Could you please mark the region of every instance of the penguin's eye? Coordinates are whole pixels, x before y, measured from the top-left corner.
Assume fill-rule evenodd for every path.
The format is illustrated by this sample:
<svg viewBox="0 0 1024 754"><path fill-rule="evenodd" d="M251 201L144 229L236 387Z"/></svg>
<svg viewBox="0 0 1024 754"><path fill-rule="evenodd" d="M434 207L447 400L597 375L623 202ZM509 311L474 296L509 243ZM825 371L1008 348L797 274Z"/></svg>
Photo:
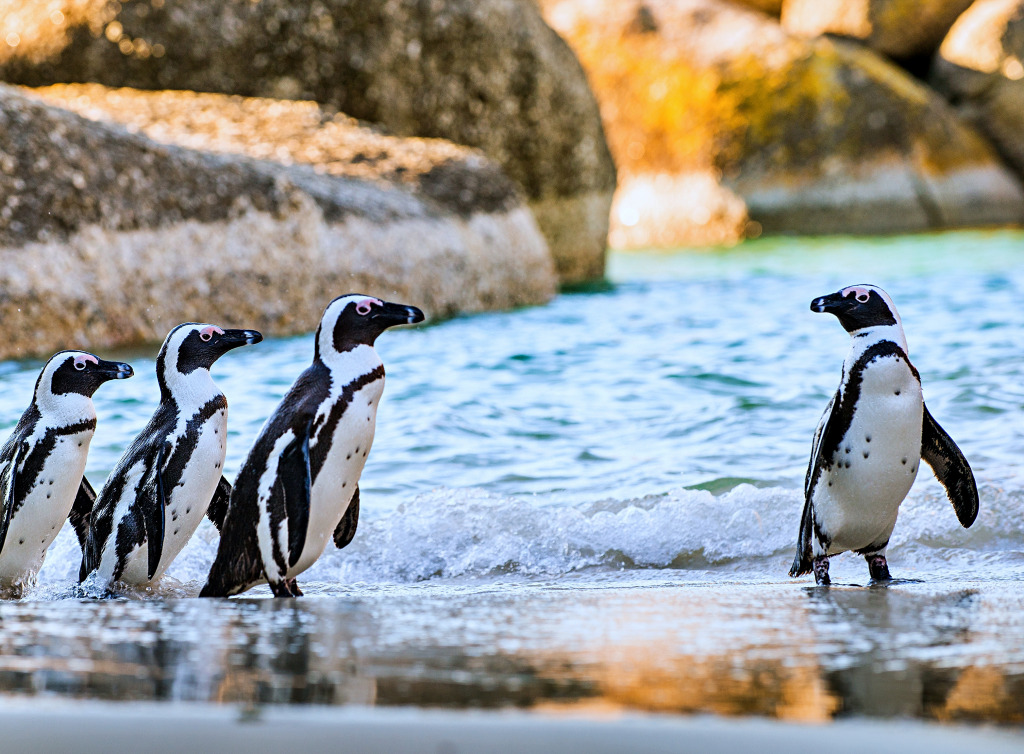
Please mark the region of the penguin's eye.
<svg viewBox="0 0 1024 754"><path fill-rule="evenodd" d="M76 361L74 366L76 370L80 371L85 369L87 364L83 361Z"/></svg>
<svg viewBox="0 0 1024 754"><path fill-rule="evenodd" d="M861 292L856 295L856 300L861 303L867 303L870 297L870 294Z"/></svg>
<svg viewBox="0 0 1024 754"><path fill-rule="evenodd" d="M202 341L207 342L212 339L212 333L206 331L202 331L199 336Z"/></svg>
<svg viewBox="0 0 1024 754"><path fill-rule="evenodd" d="M88 355L79 355L74 357L74 368L79 371L86 370L87 363L91 362L95 364L99 364L96 358Z"/></svg>

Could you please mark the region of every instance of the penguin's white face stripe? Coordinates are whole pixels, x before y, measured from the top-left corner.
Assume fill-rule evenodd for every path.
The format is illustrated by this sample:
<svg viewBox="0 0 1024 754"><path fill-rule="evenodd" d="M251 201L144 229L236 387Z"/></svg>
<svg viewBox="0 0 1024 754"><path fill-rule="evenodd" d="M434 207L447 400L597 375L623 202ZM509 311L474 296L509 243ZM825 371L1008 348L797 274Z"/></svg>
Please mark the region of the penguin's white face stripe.
<svg viewBox="0 0 1024 754"><path fill-rule="evenodd" d="M853 295L859 303L863 303L867 302L872 292L878 295L885 303L897 325L902 328L902 322L899 314L891 297L882 289L877 286L864 284L847 287L841 290L840 294L845 297Z"/></svg>
<svg viewBox="0 0 1024 754"><path fill-rule="evenodd" d="M355 303L357 313L364 316L369 314L374 306L383 306L383 301L360 294L355 294L341 297L333 301L324 312L320 325L320 335L318 345L321 358L334 351L334 331L339 318L349 304Z"/></svg>
<svg viewBox="0 0 1024 754"><path fill-rule="evenodd" d="M95 411L91 398L78 393L54 394L52 389L54 373L65 363L72 362L77 366L80 362L84 367L87 362L98 363L96 357L89 353L77 351L67 351L53 355L43 368L38 384L35 396L36 406L47 414L48 420L43 423L53 426L72 423L83 418L95 418ZM46 428L41 426L37 428L37 433Z"/></svg>
<svg viewBox="0 0 1024 754"><path fill-rule="evenodd" d="M221 394L207 369L197 368L184 375L178 370L179 352L183 342L194 332L198 332L201 339L207 334L206 341L215 333L223 334L223 330L217 326L203 323L187 323L177 327L168 335L162 348L163 358L163 379L179 407L179 425L174 435L184 433L185 422L198 409Z"/></svg>

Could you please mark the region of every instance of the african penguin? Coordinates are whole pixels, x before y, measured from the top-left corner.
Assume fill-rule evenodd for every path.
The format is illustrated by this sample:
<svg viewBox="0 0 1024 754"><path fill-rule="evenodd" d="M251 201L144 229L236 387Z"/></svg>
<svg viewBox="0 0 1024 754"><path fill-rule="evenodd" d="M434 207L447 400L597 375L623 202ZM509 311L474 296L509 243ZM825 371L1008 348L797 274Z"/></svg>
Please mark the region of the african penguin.
<svg viewBox="0 0 1024 754"><path fill-rule="evenodd" d="M267 582L276 597L300 596L295 577L316 562L331 537L339 549L347 545L354 535L359 513L358 481L373 440L377 405L384 389L384 367L373 346L378 335L391 326L421 322L425 315L415 307L385 302L362 294L338 297L327 306L315 336L314 363L301 374L264 425L236 479L215 561L200 596L230 596Z"/></svg>
<svg viewBox="0 0 1024 754"><path fill-rule="evenodd" d="M255 330L224 329L210 324L185 323L174 328L167 336L155 361L161 401L150 421L123 454L98 496L79 575L81 582L94 570L105 583L120 582L135 586L149 584L160 577L207 515L219 528L231 488L221 473L226 450L227 400L210 375L212 363L231 349L260 342L263 336Z"/></svg>
<svg viewBox="0 0 1024 754"><path fill-rule="evenodd" d="M813 571L817 584L829 584L828 556L851 550L865 556L873 582L891 580L885 554L901 503L915 481L920 460L926 460L943 486L961 524L969 528L978 514L978 494L972 470L958 447L932 417L923 401L919 373L909 360L901 320L890 297L879 287L859 284L813 300L811 311L833 313L851 336L851 348L844 363L842 379L815 432L809 466L805 478L805 502L800 524L796 556L789 574L794 577Z"/></svg>
<svg viewBox="0 0 1024 754"><path fill-rule="evenodd" d="M20 596L25 586L32 585L49 547L66 519L70 520L82 545L96 496L84 473L90 443L96 427L96 414L92 399L94 392L106 381L130 377L134 373L128 364L101 360L89 353L78 351L62 351L50 358L37 379L31 403L0 452L0 586L9 595Z"/></svg>

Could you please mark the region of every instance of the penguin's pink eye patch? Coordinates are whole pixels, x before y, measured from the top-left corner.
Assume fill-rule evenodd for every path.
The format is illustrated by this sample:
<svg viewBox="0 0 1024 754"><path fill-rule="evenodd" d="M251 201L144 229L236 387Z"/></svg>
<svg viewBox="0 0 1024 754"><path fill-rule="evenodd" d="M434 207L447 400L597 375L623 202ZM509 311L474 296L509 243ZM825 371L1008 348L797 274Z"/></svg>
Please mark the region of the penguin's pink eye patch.
<svg viewBox="0 0 1024 754"><path fill-rule="evenodd" d="M98 365L98 359L92 355L86 354L80 354L74 357L74 368L80 371L85 369L88 363L92 363Z"/></svg>
<svg viewBox="0 0 1024 754"><path fill-rule="evenodd" d="M356 307L356 312L361 315L364 316L369 314L374 306L381 306L384 304L380 300L369 298L357 302Z"/></svg>
<svg viewBox="0 0 1024 754"><path fill-rule="evenodd" d="M219 327L210 325L201 329L199 333L200 339L205 342L209 342L215 334L223 335L224 331Z"/></svg>
<svg viewBox="0 0 1024 754"><path fill-rule="evenodd" d="M842 292L843 297L854 295L856 299L859 303L866 303L869 301L871 292L866 288L858 286L854 286L844 289Z"/></svg>

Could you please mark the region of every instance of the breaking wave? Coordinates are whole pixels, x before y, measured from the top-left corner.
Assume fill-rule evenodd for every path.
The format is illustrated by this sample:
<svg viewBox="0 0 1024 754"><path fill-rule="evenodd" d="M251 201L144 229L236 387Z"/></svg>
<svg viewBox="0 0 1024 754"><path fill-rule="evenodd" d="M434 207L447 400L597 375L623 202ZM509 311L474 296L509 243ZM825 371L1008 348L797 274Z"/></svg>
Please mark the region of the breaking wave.
<svg viewBox="0 0 1024 754"><path fill-rule="evenodd" d="M393 583L516 575L527 577L550 577L587 570L735 568L783 573L791 554L801 505L799 490L741 485L722 495L687 489L626 501L609 500L574 506L558 506L533 498L503 497L480 490L436 489L379 516L365 509L356 540L341 552L330 546L315 566L302 577L302 583L344 584ZM904 504L891 547L915 558L948 559L957 552L1024 550L1024 521L1020 515L1023 494L983 488L981 516L970 532L960 528L938 485L921 484ZM217 550L217 531L206 522L169 570L159 593L169 597L193 595L201 585ZM76 540L67 526L52 546L39 583L50 590L73 585L80 560Z"/></svg>

